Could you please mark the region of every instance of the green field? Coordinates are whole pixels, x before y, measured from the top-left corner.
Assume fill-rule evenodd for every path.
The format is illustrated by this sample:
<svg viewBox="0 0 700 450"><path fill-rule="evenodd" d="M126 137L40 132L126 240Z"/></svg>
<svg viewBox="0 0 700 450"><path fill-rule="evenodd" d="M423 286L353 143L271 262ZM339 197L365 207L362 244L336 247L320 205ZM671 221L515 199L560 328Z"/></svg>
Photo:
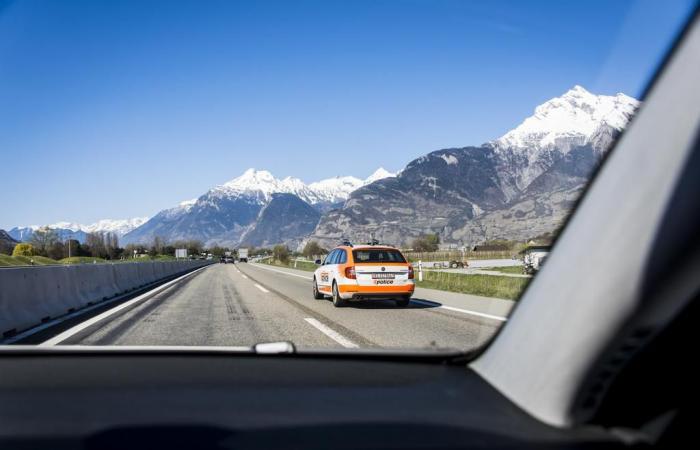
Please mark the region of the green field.
<svg viewBox="0 0 700 450"><path fill-rule="evenodd" d="M2 254L0 254L0 266L15 266L24 265L26 264L8 255Z"/></svg>
<svg viewBox="0 0 700 450"><path fill-rule="evenodd" d="M19 266L26 266L31 265L33 260L35 265L39 266L42 265L76 264L111 263L125 263L140 262L163 261L173 261L177 259L172 256L168 255L159 255L152 257L146 257L137 259L115 260L106 260L101 258L81 256L77 257L64 258L60 260L56 260L42 256L34 256L30 257L24 256L11 256L0 253L0 267Z"/></svg>
<svg viewBox="0 0 700 450"><path fill-rule="evenodd" d="M98 263L102 263L107 261L101 258L81 256L75 256L77 257L64 258L59 261L60 264L91 264L96 261Z"/></svg>
<svg viewBox="0 0 700 450"><path fill-rule="evenodd" d="M494 267L484 268L481 270L495 271L503 273L514 274L523 274L523 267L521 266L510 266L506 267Z"/></svg>
<svg viewBox="0 0 700 450"><path fill-rule="evenodd" d="M31 265L32 258L34 261L34 265L50 265L61 264L57 261L46 257L40 256L35 256L31 257L23 256L12 256L0 254L0 266L20 266Z"/></svg>
<svg viewBox="0 0 700 450"><path fill-rule="evenodd" d="M423 282L416 282L417 286L427 288L482 296L516 300L530 281L529 278L497 276L491 275L469 275L436 271L423 271Z"/></svg>
<svg viewBox="0 0 700 450"><path fill-rule="evenodd" d="M261 261L262 263L281 267L294 268L301 270L312 272L318 267L315 263L307 261L297 261L296 266L294 261L292 260L285 264L285 263L269 258Z"/></svg>

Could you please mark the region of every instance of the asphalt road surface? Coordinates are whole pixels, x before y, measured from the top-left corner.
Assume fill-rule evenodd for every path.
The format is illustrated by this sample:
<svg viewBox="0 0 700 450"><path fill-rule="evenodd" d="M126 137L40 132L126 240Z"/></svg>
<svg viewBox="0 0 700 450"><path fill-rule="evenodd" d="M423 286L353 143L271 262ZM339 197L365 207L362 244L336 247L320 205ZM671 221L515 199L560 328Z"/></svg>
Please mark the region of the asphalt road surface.
<svg viewBox="0 0 700 450"><path fill-rule="evenodd" d="M329 300L314 300L311 293L311 273L256 264L215 264L185 278L144 301L100 321L98 326L75 331L75 335L60 344L114 345L248 346L263 342L290 341L302 348L344 347L349 348L435 348L472 349L487 341L504 322L513 302L418 288L409 307L400 308L392 301L371 301L353 302L347 307L335 308Z"/></svg>

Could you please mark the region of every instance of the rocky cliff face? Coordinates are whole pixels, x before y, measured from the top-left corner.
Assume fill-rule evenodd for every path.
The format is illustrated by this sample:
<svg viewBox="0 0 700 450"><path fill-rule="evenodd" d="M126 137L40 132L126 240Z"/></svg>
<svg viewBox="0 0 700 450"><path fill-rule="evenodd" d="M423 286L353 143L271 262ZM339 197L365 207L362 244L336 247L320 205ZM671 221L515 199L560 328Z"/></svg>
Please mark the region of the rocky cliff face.
<svg viewBox="0 0 700 450"><path fill-rule="evenodd" d="M306 236L314 230L321 216L316 209L293 194L280 193L272 195L270 202L261 210L254 224L240 239L241 245L270 246L280 243L285 243L294 247Z"/></svg>

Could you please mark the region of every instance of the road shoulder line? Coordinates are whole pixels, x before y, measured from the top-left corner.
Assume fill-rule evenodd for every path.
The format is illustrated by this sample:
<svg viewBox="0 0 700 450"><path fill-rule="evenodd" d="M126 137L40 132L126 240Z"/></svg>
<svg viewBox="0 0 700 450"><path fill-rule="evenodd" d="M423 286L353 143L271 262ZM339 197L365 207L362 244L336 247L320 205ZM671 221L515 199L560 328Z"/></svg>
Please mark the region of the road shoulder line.
<svg viewBox="0 0 700 450"><path fill-rule="evenodd" d="M502 321L507 321L507 317L498 316L460 308L449 306L435 302L417 299L411 299L411 303L412 302L427 306L433 306L439 308L461 313L495 320Z"/></svg>
<svg viewBox="0 0 700 450"><path fill-rule="evenodd" d="M344 347L349 348L358 348L359 346L324 324L314 318L305 318L304 320L311 325L336 342Z"/></svg>
<svg viewBox="0 0 700 450"><path fill-rule="evenodd" d="M172 286L183 279L188 277L205 269L210 266L206 266L187 273L175 279L161 285L128 301L108 310L69 329L37 345L37 346L42 347L54 346L64 341L90 327L97 324L102 321L123 310L129 308L147 300L154 295Z"/></svg>
<svg viewBox="0 0 700 450"><path fill-rule="evenodd" d="M251 262L251 266L262 269L280 273L305 279L311 281L312 276L312 272L309 272L310 276L305 276L288 272L283 270L275 269L268 267L263 266L265 265L259 264L252 264Z"/></svg>
<svg viewBox="0 0 700 450"><path fill-rule="evenodd" d="M254 286L261 291L265 293L269 293L270 291L264 287L257 283L254 283Z"/></svg>

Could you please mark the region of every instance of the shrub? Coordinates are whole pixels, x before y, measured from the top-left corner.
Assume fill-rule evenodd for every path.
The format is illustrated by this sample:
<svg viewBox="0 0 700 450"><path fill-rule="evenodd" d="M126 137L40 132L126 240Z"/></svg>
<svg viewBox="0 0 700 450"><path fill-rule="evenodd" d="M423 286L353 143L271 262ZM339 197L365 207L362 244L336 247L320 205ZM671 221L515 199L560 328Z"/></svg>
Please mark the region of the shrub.
<svg viewBox="0 0 700 450"><path fill-rule="evenodd" d="M34 253L34 248L31 244L25 243L18 243L13 250L12 256L34 256L35 252Z"/></svg>
<svg viewBox="0 0 700 450"><path fill-rule="evenodd" d="M305 246L302 252L303 256L309 259L313 259L313 257L322 255L328 252L324 249L315 241L309 241Z"/></svg>
<svg viewBox="0 0 700 450"><path fill-rule="evenodd" d="M280 261L280 262L287 263L289 260L289 251L287 247L283 245L276 245L273 249L273 258Z"/></svg>

